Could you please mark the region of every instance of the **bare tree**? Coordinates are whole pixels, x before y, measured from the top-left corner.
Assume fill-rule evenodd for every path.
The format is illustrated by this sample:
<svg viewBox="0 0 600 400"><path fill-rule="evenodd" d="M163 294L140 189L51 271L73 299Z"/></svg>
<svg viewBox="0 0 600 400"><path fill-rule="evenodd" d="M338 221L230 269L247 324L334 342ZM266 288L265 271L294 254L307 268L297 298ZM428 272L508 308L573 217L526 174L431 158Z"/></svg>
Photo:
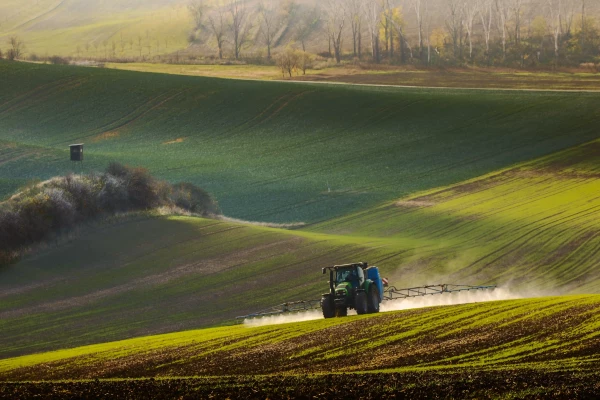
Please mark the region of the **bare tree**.
<svg viewBox="0 0 600 400"><path fill-rule="evenodd" d="M394 44L395 34L399 39L400 47L399 51L400 55L400 62L404 63L404 48L409 50L411 60L413 57L413 50L404 32L403 20L399 9L392 8L388 0L384 8L383 15L387 20L388 24L387 25L388 30L386 35L390 41L390 45L388 47L388 51L391 59L394 55ZM386 26L382 24L382 28ZM384 34L386 31L384 28Z"/></svg>
<svg viewBox="0 0 600 400"><path fill-rule="evenodd" d="M187 7L190 14L194 22L194 29L197 30L202 28L204 14L206 10L206 6L203 0L190 0Z"/></svg>
<svg viewBox="0 0 600 400"><path fill-rule="evenodd" d="M300 41L303 51L307 52L306 51L306 41L310 35L319 23L321 19L320 14L320 10L317 6L309 10L302 15L296 29L295 36L296 40Z"/></svg>
<svg viewBox="0 0 600 400"><path fill-rule="evenodd" d="M514 37L514 41L517 46L521 43L521 17L523 4L523 0L512 0L512 3L510 4L510 8L514 17L515 33Z"/></svg>
<svg viewBox="0 0 600 400"><path fill-rule="evenodd" d="M22 57L25 53L25 44L18 36L14 35L9 37L8 42L10 48L8 52L9 56L8 59L18 59Z"/></svg>
<svg viewBox="0 0 600 400"><path fill-rule="evenodd" d="M425 29L426 36L427 54L427 64L430 65L431 63L431 21L431 15L429 12L429 0L424 1L425 5L423 11L423 17Z"/></svg>
<svg viewBox="0 0 600 400"><path fill-rule="evenodd" d="M508 16L509 12L509 8L507 4L507 0L496 0L497 21L499 30L501 31L502 43L503 56L503 60L505 60L506 56L507 32Z"/></svg>
<svg viewBox="0 0 600 400"><path fill-rule="evenodd" d="M280 28L282 20L278 14L278 10L272 2L265 6L265 2L259 5L259 14L261 21L261 35L263 38L263 42L267 47L267 59L271 60L271 48L277 33Z"/></svg>
<svg viewBox="0 0 600 400"><path fill-rule="evenodd" d="M341 62L341 58L343 41L343 33L346 21L346 14L343 0L328 0L325 5L325 9L327 20L327 30L330 41L333 45L334 49L336 62L339 64Z"/></svg>
<svg viewBox="0 0 600 400"><path fill-rule="evenodd" d="M418 34L419 54L419 58L422 59L423 55L423 8L424 0L412 0L411 4L416 16L417 30Z"/></svg>
<svg viewBox="0 0 600 400"><path fill-rule="evenodd" d="M464 25L467 31L469 42L469 59L473 60L473 33L474 21L476 16L479 12L479 1L475 0L465 0L463 4L464 20Z"/></svg>
<svg viewBox="0 0 600 400"><path fill-rule="evenodd" d="M348 11L348 17L351 23L350 25L352 33L353 43L353 53L354 57L358 57L360 60L362 49L362 27L363 13L362 0L348 0L347 13Z"/></svg>
<svg viewBox="0 0 600 400"><path fill-rule="evenodd" d="M484 0L479 9L479 14L484 35L485 47L486 56L488 60L488 65L490 60L490 41L491 37L492 23L494 19L494 0Z"/></svg>
<svg viewBox="0 0 600 400"><path fill-rule="evenodd" d="M382 10L381 3L377 0L365 0L363 4L368 27L371 41L372 58L375 63L379 63L381 60L380 49L379 45L380 43L380 39L379 26L380 28Z"/></svg>
<svg viewBox="0 0 600 400"><path fill-rule="evenodd" d="M246 0L229 0L228 8L231 19L231 23L230 27L234 48L234 55L236 60L239 59L242 48L249 41L249 34L252 27L249 18L249 10L246 3Z"/></svg>
<svg viewBox="0 0 600 400"><path fill-rule="evenodd" d="M582 54L584 53L585 45L586 24L586 0L581 0L582 4L582 10L581 14L582 18L581 23L581 50Z"/></svg>
<svg viewBox="0 0 600 400"><path fill-rule="evenodd" d="M138 35L138 38L137 38L139 54L140 58L142 57L143 43L143 37L140 35Z"/></svg>
<svg viewBox="0 0 600 400"><path fill-rule="evenodd" d="M462 53L462 44L463 18L463 8L459 2L459 0L448 0L449 13L448 17L446 21L446 26L448 30L452 39L453 47L453 54L455 58Z"/></svg>
<svg viewBox="0 0 600 400"><path fill-rule="evenodd" d="M151 56L152 46L152 42L150 37L148 37L146 42L146 46L145 46L148 50L148 55Z"/></svg>
<svg viewBox="0 0 600 400"><path fill-rule="evenodd" d="M564 16L564 30L561 26L561 33L570 37L572 28L575 12L575 4L573 0L568 0L562 3L564 7L562 13Z"/></svg>
<svg viewBox="0 0 600 400"><path fill-rule="evenodd" d="M390 59L392 59L394 54L394 45L392 31L393 31L392 26L393 12L389 0L382 0L382 12L383 16L381 19L381 27L384 33L384 41L385 51Z"/></svg>
<svg viewBox="0 0 600 400"><path fill-rule="evenodd" d="M560 40L562 23L561 22L562 0L547 0L547 6L549 14L550 24L550 29L551 29L554 47L555 59L558 60L559 54L559 42Z"/></svg>
<svg viewBox="0 0 600 400"><path fill-rule="evenodd" d="M209 15L208 20L210 28L215 38L216 44L217 46L219 59L223 59L223 52L225 40L225 36L227 23L226 21L224 9L220 3L217 3L214 12Z"/></svg>

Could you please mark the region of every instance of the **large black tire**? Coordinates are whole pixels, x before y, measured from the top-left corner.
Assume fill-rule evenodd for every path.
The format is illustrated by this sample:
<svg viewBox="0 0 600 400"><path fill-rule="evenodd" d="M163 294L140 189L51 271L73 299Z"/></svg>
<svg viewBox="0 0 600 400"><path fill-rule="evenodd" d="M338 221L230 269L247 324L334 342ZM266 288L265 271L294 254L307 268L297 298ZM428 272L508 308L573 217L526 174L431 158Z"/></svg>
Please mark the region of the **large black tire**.
<svg viewBox="0 0 600 400"><path fill-rule="evenodd" d="M379 296L379 291L375 284L371 284L368 295L368 303L367 305L368 313L378 313L380 309Z"/></svg>
<svg viewBox="0 0 600 400"><path fill-rule="evenodd" d="M367 307L368 309L367 302L367 294L363 291L359 291L361 292L357 292L355 302L355 307L358 315L362 315L367 313Z"/></svg>
<svg viewBox="0 0 600 400"><path fill-rule="evenodd" d="M336 310L336 317L346 317L348 313L348 311L347 307L337 307Z"/></svg>
<svg viewBox="0 0 600 400"><path fill-rule="evenodd" d="M333 298L329 295L324 295L321 300L321 306L323 313L324 318L332 318L336 316L336 312L334 303Z"/></svg>

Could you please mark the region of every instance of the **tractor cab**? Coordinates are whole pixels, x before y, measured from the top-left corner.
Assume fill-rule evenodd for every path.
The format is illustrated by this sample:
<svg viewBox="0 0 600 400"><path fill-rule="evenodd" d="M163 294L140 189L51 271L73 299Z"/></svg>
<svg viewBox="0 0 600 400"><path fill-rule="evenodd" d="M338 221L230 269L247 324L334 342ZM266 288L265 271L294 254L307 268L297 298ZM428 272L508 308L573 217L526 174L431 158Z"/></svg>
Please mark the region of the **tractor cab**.
<svg viewBox="0 0 600 400"><path fill-rule="evenodd" d="M365 281L364 272L361 266L354 265L350 267L341 267L335 271L336 275L336 286L345 283L351 283L353 288L357 288L363 285Z"/></svg>

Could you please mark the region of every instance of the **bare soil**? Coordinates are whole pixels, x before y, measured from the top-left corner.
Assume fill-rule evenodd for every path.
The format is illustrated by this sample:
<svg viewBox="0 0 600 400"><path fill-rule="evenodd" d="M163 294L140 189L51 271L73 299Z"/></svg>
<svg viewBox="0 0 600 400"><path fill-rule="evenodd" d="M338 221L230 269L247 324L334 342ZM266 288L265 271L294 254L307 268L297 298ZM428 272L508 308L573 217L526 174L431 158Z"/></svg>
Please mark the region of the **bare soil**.
<svg viewBox="0 0 600 400"><path fill-rule="evenodd" d="M450 373L430 372L408 372L384 374L351 374L308 376L281 376L202 378L157 380L152 379L140 380L70 382L0 383L0 399L143 399L272 399L327 399L331 398L380 399L408 398L413 399L485 399L510 397L520 399L555 399L594 398L600 391L600 372L586 373L544 372L517 370L474 372L465 370Z"/></svg>

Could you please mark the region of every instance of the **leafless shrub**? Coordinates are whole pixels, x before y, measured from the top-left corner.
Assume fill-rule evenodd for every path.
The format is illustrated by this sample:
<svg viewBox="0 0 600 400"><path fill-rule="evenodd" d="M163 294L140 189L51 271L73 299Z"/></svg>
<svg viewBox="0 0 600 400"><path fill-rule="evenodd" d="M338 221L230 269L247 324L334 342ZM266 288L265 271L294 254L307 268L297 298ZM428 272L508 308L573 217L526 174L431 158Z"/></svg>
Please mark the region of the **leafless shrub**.
<svg viewBox="0 0 600 400"><path fill-rule="evenodd" d="M209 215L218 214L218 205L208 193L190 183L183 183L174 185L155 179L146 169L128 167L113 162L103 174L69 175L30 185L4 203L0 203L0 266L15 258L18 253L27 247L47 239L50 235L74 228L78 222L89 220L102 215L109 216L121 212L147 210L152 208L177 209L190 214Z"/></svg>
<svg viewBox="0 0 600 400"><path fill-rule="evenodd" d="M217 214L219 211L217 204L209 193L202 189L190 183L180 183L173 186L171 197L172 202L178 207L191 212L204 215Z"/></svg>

